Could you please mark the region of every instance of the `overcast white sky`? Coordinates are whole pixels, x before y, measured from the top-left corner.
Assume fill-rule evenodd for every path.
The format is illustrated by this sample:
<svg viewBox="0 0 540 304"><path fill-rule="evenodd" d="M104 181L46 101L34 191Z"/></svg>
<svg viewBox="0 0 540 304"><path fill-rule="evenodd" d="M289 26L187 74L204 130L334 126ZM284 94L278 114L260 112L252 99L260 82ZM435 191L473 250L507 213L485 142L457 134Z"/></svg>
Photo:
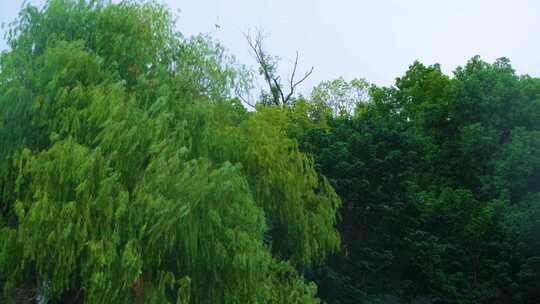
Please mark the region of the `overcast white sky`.
<svg viewBox="0 0 540 304"><path fill-rule="evenodd" d="M540 76L540 0L369 0L178 0L163 1L175 10L180 8L178 29L186 34L209 33L220 41L240 62L253 66L255 61L249 54L242 32L255 27L263 28L270 35L267 41L268 49L284 59L283 66L293 59L296 49L300 52L304 68L315 66L315 72L304 90L322 80L332 79L342 76L347 79L363 77L372 82L383 85L391 84L395 77L402 75L413 60L419 60L427 64L440 63L447 74L476 54L490 61L502 56L510 58L518 73ZM24 0L0 0L0 22L12 21ZM5 42L1 40L0 48L5 50ZM34 3L42 3L44 0L29 0Z"/></svg>

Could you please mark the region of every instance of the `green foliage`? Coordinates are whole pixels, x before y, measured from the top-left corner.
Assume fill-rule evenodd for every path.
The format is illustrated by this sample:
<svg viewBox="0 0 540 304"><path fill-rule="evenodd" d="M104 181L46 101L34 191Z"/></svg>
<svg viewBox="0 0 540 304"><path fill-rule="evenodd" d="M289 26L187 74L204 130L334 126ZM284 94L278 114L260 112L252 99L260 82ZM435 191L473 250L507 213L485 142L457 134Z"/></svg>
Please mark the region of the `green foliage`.
<svg viewBox="0 0 540 304"><path fill-rule="evenodd" d="M388 284L397 273L401 272L405 262L399 259L408 230L415 226L415 218L419 212L417 205L408 203L410 181L415 174L413 165L420 162L423 152L422 139L414 134L412 130L398 114L392 112L383 104L375 102L363 104L364 108L354 116L340 116L328 119L328 129L313 129L303 138L302 148L314 155L317 168L328 177L343 202L339 227L344 241L342 252L331 259L329 265L332 268L319 272L319 280L322 289L321 293L329 303L356 303L361 299L368 302L368 298L364 293L375 293L388 288ZM344 290L341 295L338 290Z"/></svg>
<svg viewBox="0 0 540 304"><path fill-rule="evenodd" d="M514 206L509 214L506 218L505 228L512 239L515 240L515 247L512 249L516 259L520 263L516 263L517 269L516 281L513 286L517 289L515 300L525 303L534 303L539 296L540 286L540 212L540 193L529 193L520 203Z"/></svg>
<svg viewBox="0 0 540 304"><path fill-rule="evenodd" d="M509 142L502 148L501 155L496 164L496 171L504 188L508 193L510 199L514 202L518 202L530 192L540 192L540 131L529 131L523 128L516 128L511 131Z"/></svg>
<svg viewBox="0 0 540 304"><path fill-rule="evenodd" d="M271 93L250 113L232 93L250 87L250 76L219 44L206 36L184 37L174 28L174 15L157 1L121 1L115 4L94 0L48 0L42 8L26 5L8 31L9 49L0 55L0 279L1 302L96 303L319 303L318 296L328 303L382 303L397 298L409 303L421 298L440 303L536 303L540 292L540 79L517 75L505 57L488 64L476 56L448 77L437 64L429 66L416 62L390 87L369 86L363 79L323 81L308 98L294 96L295 83L288 95L279 97L280 83L275 70L277 62L255 43L252 48L265 56L260 64Z"/></svg>
<svg viewBox="0 0 540 304"><path fill-rule="evenodd" d="M342 78L331 81L325 81L316 86L313 90L311 98L313 103L323 103L330 107L335 115L341 115L353 113L358 104L367 101L369 84L364 79L354 79L349 82L346 81Z"/></svg>
<svg viewBox="0 0 540 304"><path fill-rule="evenodd" d="M311 159L301 152L282 126L291 119L283 110L269 109L249 114L230 94L236 83L244 80L242 73L219 45L204 37L185 39L173 29L172 16L166 8L153 2L126 1L105 5L98 1L51 0L41 9L27 5L13 26L9 40L10 50L1 55L0 92L0 165L3 169L0 180L0 284L3 288L2 300L13 303L38 296L45 301L67 303L173 302L182 303L317 303L314 284L306 283L293 265L300 268L317 263L339 246L339 237L334 227L339 200L330 185L315 172Z"/></svg>
<svg viewBox="0 0 540 304"><path fill-rule="evenodd" d="M416 61L392 87L370 87L369 99L357 106L354 115L324 116L328 128L314 128L297 134L302 150L313 154L317 170L327 177L342 200L340 230L343 240L343 250L332 256L325 268L315 269L312 274L320 285L319 295L329 303L350 303L367 302L395 294L407 303L423 296L444 303L533 303L538 297L538 224L534 219L539 192L540 168L538 164L539 92L538 79L527 76L517 76L506 58L490 64L475 56L463 67L457 69L453 78L444 75L438 65L426 66ZM332 106L337 98L320 90L334 84L341 89L342 80L324 83L315 90L310 103ZM353 97L345 97L345 102L355 102Z"/></svg>

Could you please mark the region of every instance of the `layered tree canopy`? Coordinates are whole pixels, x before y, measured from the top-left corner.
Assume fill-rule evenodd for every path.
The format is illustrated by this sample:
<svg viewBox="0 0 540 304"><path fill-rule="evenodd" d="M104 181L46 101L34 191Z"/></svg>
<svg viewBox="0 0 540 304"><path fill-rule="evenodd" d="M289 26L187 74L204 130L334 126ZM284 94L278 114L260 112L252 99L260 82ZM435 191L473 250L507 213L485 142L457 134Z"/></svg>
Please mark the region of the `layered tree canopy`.
<svg viewBox="0 0 540 304"><path fill-rule="evenodd" d="M540 223L537 219L540 202L540 157L540 79L516 75L508 60L503 58L491 64L475 56L463 67L458 68L452 77L443 74L438 65L427 66L417 62L390 87L371 86L368 102L357 103L356 111L324 116L329 128L312 128L298 136L302 149L315 157L316 168L328 178L343 202L339 227L343 241L343 249L314 274L318 282L320 295L329 303L376 303L396 297L407 303L421 300L436 303L536 303L540 297ZM330 102L343 95L339 86L325 91ZM312 104L320 104L319 94L309 99Z"/></svg>
<svg viewBox="0 0 540 304"><path fill-rule="evenodd" d="M6 33L9 48L0 55L0 303L329 303L537 304L540 294L540 78L517 75L507 58L488 63L476 56L447 76L439 66L416 62L390 87L373 86L363 79L322 81L307 97L297 94L297 88L314 71L297 72L298 52L288 81L278 75L278 58L263 48L262 36L247 37L266 88L256 102L241 95L253 87L252 75L215 41L206 36L185 37L175 28L174 15L156 1L49 0L41 7L25 6Z"/></svg>
<svg viewBox="0 0 540 304"><path fill-rule="evenodd" d="M0 56L0 285L3 289L2 302L38 301L56 303L117 303L121 302L178 303L316 303L315 286L306 282L296 270L321 262L326 254L338 248L340 239L334 227L339 200L331 186L315 172L311 158L300 152L295 141L288 138L282 123L290 118L278 109L262 109L249 113L230 93L245 81L242 71L218 44L203 36L187 39L175 30L172 14L156 2L123 1L118 4L104 4L100 1L50 0L41 8L26 6L11 26L8 37L9 49Z"/></svg>

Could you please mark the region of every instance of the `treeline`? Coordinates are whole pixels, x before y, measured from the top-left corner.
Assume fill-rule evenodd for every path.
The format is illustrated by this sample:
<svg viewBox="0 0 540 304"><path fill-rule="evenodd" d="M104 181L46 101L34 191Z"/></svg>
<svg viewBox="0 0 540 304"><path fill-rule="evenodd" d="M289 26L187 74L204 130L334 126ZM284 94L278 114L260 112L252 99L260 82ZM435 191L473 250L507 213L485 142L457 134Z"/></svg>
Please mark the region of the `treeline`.
<svg viewBox="0 0 540 304"><path fill-rule="evenodd" d="M154 1L123 1L116 5L99 1L50 0L41 8L26 6L8 31L9 48L0 57L0 302L15 303L335 303L382 303L396 298L409 303L421 298L441 303L536 303L540 293L540 79L517 75L506 58L491 64L475 57L449 77L438 67L415 63L391 87L376 87L363 80L322 82L309 97L296 95L293 81L289 91L281 90L271 57L259 69L270 85L251 111L246 110L242 95L251 85L251 75L205 35L188 38L176 31L171 11ZM252 49L266 56L253 39Z"/></svg>
<svg viewBox="0 0 540 304"><path fill-rule="evenodd" d="M397 295L406 302L421 297L430 298L437 303L536 303L540 297L540 79L516 75L507 59L499 59L491 65L474 56L465 66L457 68L452 78L443 74L438 65L426 66L417 62L390 87L370 87L368 102L357 103L356 112L325 116L326 127L311 128L298 138L303 151L313 155L317 170L328 178L342 200L339 228L343 242L343 250L331 258L326 266L316 273L320 295L330 303L359 303L359 298L374 301L382 295ZM344 93L356 87L339 79L315 89L314 102L321 95L342 104Z"/></svg>

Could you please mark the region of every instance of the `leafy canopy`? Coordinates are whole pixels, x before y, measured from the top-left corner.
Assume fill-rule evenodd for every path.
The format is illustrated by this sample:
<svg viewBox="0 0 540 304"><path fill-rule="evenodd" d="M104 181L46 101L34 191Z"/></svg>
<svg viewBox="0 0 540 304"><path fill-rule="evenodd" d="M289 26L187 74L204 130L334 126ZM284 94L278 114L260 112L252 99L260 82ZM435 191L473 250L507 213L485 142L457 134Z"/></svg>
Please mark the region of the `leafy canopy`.
<svg viewBox="0 0 540 304"><path fill-rule="evenodd" d="M302 153L280 124L290 117L278 109L263 109L249 114L231 94L235 85L244 81L242 71L218 44L203 36L186 39L174 29L174 19L168 9L152 1L122 1L117 4L105 4L100 1L50 0L41 8L26 6L12 25L8 37L10 49L0 55L0 283L5 301L16 302L38 297L60 303L170 302L185 303L317 303L314 285L306 282L295 269L317 263L339 246L339 238L334 226L339 200L330 185L315 172L311 159Z"/></svg>

